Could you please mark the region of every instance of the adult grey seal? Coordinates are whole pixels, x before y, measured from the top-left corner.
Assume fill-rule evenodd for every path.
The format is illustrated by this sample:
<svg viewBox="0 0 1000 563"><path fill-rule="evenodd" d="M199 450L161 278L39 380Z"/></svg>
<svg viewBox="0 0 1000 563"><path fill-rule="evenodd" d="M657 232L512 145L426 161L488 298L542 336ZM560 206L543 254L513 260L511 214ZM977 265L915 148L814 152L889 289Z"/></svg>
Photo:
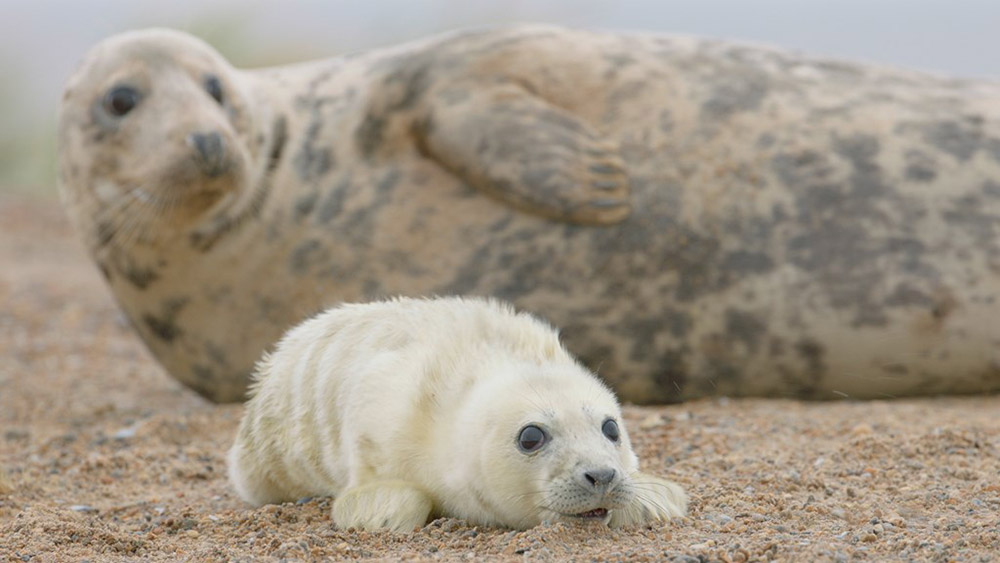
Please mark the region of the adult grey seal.
<svg viewBox="0 0 1000 563"><path fill-rule="evenodd" d="M290 326L330 304L397 295L495 295L558 325L568 347L627 400L648 403L719 394L830 398L997 391L1000 302L1000 85L985 81L955 80L906 71L812 59L769 49L694 38L578 31L539 25L449 34L328 60L251 71L234 69L205 43L176 31L148 30L114 36L93 47L67 84L60 120L60 171L65 202L122 308L170 374L215 401L242 400L254 361Z"/></svg>
<svg viewBox="0 0 1000 563"><path fill-rule="evenodd" d="M334 496L333 519L336 526L409 531L436 516L458 517L477 525L525 528L552 521L601 521L616 527L662 522L686 512L687 497L677 484L640 472L614 395L564 350L553 328L499 303L457 298L429 300L404 299L336 307L294 327L260 363L257 380L229 456L229 477L241 497L254 504L291 501L308 496Z"/></svg>

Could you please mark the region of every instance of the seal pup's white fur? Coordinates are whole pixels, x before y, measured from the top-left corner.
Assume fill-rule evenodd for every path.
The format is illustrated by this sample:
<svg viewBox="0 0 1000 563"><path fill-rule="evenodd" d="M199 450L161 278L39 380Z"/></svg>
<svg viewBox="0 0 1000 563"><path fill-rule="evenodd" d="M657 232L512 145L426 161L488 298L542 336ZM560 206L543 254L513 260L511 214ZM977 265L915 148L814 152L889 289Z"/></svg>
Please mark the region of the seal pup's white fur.
<svg viewBox="0 0 1000 563"><path fill-rule="evenodd" d="M685 514L687 499L677 484L639 472L616 398L603 383L579 365L560 344L557 333L547 325L502 303L473 299L443 298L430 300L407 299L342 306L327 311L290 330L272 353L258 364L257 378L229 458L229 476L240 496L256 506L318 495L334 495L333 518L336 526L408 531L437 515L462 518L474 524L526 528L548 521L602 520L613 526L646 524ZM529 425L544 432L542 445L528 452L522 446L537 443L520 439ZM605 425L617 426L618 440L608 436Z"/></svg>

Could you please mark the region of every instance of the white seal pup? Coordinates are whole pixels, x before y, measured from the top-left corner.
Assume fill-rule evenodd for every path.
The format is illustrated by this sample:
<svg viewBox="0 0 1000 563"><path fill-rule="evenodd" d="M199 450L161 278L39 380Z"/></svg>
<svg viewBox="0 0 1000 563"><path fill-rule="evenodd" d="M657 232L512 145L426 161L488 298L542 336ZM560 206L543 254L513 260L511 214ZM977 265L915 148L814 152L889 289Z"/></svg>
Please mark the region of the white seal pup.
<svg viewBox="0 0 1000 563"><path fill-rule="evenodd" d="M679 485L640 472L616 398L595 376L580 366L560 344L556 331L537 319L499 303L472 299L446 298L431 300L404 299L338 307L318 315L289 331L274 351L258 364L257 378L229 458L229 477L241 497L256 506L318 495L334 495L333 518L336 526L407 531L424 524L430 516L452 516L480 525L526 528L548 521L604 521L613 526L639 525L685 514L687 499Z"/></svg>

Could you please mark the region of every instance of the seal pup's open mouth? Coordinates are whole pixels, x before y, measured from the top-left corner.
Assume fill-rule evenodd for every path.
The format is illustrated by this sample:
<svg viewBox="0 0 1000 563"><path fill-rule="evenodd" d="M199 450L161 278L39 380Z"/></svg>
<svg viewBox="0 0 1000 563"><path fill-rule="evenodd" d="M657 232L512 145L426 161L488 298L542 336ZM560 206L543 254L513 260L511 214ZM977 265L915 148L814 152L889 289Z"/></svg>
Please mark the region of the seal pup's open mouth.
<svg viewBox="0 0 1000 563"><path fill-rule="evenodd" d="M572 515L577 518L586 519L602 519L606 518L608 514L608 510L604 508L597 508L592 510Z"/></svg>

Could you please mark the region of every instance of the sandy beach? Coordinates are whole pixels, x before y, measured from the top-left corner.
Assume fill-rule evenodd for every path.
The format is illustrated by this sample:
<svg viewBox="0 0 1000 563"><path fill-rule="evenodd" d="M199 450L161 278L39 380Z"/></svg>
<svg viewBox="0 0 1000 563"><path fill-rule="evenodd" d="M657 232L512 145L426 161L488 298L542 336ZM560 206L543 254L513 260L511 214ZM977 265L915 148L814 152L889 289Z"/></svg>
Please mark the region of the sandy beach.
<svg viewBox="0 0 1000 563"><path fill-rule="evenodd" d="M241 415L241 405L211 405L169 378L132 332L55 200L0 196L0 561L195 560L380 560L813 561L992 561L1000 558L1000 397L963 397L811 403L780 399L716 399L659 407L626 407L626 418L644 469L682 483L692 499L689 516L655 528L617 531L601 526L548 525L525 531L476 528L454 519L438 519L420 530L400 535L333 529L327 497L252 509L228 487L224 459Z"/></svg>

